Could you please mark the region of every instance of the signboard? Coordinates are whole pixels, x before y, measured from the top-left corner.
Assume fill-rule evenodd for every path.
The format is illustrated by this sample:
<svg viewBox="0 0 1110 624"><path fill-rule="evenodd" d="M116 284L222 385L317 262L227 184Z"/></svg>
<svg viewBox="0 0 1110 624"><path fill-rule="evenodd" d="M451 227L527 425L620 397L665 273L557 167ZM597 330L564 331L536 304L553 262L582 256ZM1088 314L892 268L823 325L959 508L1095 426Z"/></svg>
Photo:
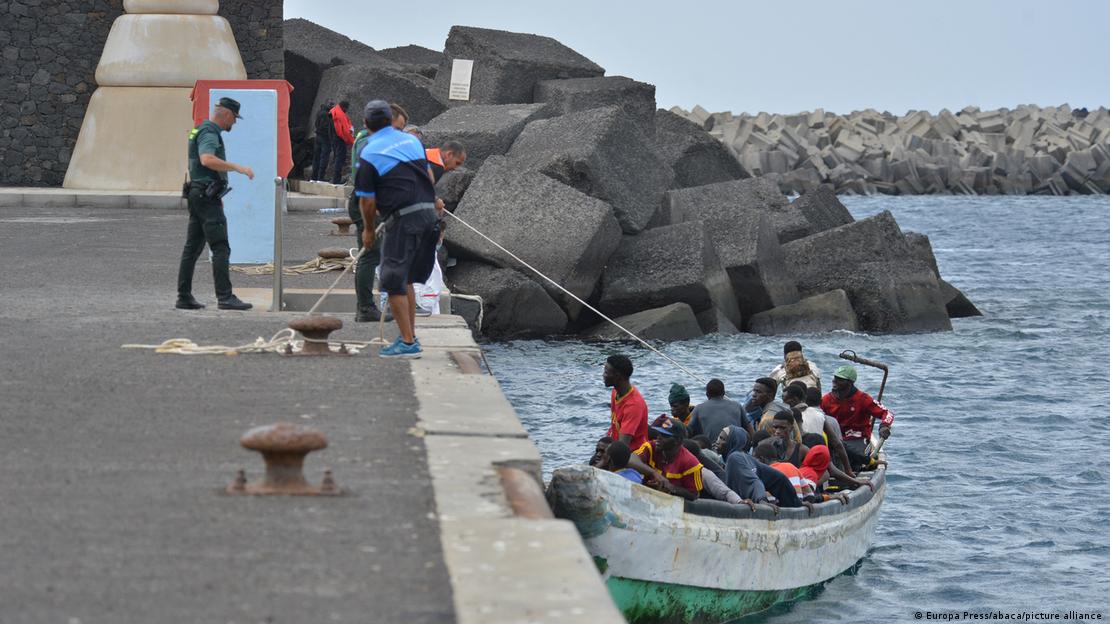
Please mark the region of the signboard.
<svg viewBox="0 0 1110 624"><path fill-rule="evenodd" d="M275 187L274 180L278 175L278 122L278 92L270 89L248 89L212 88L209 93L209 102L217 102L222 96L240 101L242 119L238 120L231 131L222 134L226 149L227 160L236 164L251 167L255 175L253 180L231 171L228 175L228 182L232 190L223 198L224 211L228 222L228 235L231 252L230 263L264 263L273 261Z"/></svg>
<svg viewBox="0 0 1110 624"><path fill-rule="evenodd" d="M470 90L474 60L453 59L450 83L449 94L449 100L459 100L468 101L470 98Z"/></svg>

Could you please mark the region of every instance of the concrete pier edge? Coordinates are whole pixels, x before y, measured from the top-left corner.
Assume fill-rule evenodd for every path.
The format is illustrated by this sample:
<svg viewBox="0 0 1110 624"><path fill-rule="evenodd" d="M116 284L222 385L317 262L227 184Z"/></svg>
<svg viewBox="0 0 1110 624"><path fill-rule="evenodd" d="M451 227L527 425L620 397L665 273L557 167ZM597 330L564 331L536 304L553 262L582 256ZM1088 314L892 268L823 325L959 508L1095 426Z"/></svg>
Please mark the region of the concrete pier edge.
<svg viewBox="0 0 1110 624"><path fill-rule="evenodd" d="M461 316L441 316L417 320L425 355L410 364L419 405L417 430L412 433L424 438L440 527L440 538L452 586L457 619L461 624L527 622L594 623L625 622L605 587L573 524L567 521L524 519L514 516L496 469L505 465L524 470L541 481L541 457L495 379L489 375L463 374L451 357L451 351L480 353Z"/></svg>
<svg viewBox="0 0 1110 624"><path fill-rule="evenodd" d="M112 191L24 187L0 187L0 208L30 207L35 208L75 208L186 209L185 201L178 192L164 191ZM287 197L287 209L292 212L313 212L323 210L346 210L346 200L336 196L318 195L290 192Z"/></svg>

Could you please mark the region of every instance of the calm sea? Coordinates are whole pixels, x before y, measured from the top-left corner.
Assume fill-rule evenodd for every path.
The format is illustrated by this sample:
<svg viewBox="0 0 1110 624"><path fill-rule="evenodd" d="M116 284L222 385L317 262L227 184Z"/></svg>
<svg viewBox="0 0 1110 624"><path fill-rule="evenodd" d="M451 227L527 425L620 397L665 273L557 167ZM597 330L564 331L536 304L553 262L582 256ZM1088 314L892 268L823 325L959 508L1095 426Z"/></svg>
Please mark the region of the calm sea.
<svg viewBox="0 0 1110 624"><path fill-rule="evenodd" d="M857 568L834 579L808 598L744 620L769 623L915 621L914 612L984 610L1048 612L1099 611L1110 620L1110 455L1104 456L1110 433L1110 199L1093 197L1055 198L874 197L844 199L857 219L889 208L905 231L928 233L944 277L965 292L987 316L955 320L953 333L871 336L846 332L791 337L714 336L662 346L667 354L703 375L721 378L735 395L777 364L784 340L797 337L828 378L840 351L850 349L893 366L884 401L897 415L894 432L886 447L891 461L888 494L872 549ZM545 470L585 460L608 422L608 395L600 377L605 356L623 350L635 361L634 382L644 394L653 415L667 411L666 394L671 381L686 382L695 397L699 386L646 349L618 343L592 345L569 341L521 341L488 346L491 367L544 456ZM882 373L862 368L860 386L875 393Z"/></svg>

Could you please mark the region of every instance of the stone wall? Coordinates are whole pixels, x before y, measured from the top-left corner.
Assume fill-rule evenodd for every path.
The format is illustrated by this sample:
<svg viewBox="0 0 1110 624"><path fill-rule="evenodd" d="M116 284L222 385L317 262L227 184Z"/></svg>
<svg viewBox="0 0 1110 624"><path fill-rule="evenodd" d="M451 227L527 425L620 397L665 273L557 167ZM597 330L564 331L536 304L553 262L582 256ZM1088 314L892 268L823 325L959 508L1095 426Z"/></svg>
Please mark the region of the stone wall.
<svg viewBox="0 0 1110 624"><path fill-rule="evenodd" d="M95 88L95 71L112 22L123 13L123 0L0 0L0 15L8 17L0 22L0 84L5 85L0 91L0 186L61 186L72 150L76 142L90 97ZM282 78L284 74L282 27L282 4L280 0L239 0L221 2L220 14L230 21L250 79Z"/></svg>

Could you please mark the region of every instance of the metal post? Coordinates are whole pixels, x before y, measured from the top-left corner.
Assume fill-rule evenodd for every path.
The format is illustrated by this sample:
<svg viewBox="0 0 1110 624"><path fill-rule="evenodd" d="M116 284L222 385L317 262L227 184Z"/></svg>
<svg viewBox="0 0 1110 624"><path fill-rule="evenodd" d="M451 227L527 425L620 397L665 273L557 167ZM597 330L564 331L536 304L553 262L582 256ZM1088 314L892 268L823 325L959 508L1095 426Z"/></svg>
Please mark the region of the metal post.
<svg viewBox="0 0 1110 624"><path fill-rule="evenodd" d="M283 288L283 251L282 247L283 237L283 217L285 201L285 190L284 179L280 177L274 178L275 188L274 237L273 267L274 265L271 312L282 312Z"/></svg>

